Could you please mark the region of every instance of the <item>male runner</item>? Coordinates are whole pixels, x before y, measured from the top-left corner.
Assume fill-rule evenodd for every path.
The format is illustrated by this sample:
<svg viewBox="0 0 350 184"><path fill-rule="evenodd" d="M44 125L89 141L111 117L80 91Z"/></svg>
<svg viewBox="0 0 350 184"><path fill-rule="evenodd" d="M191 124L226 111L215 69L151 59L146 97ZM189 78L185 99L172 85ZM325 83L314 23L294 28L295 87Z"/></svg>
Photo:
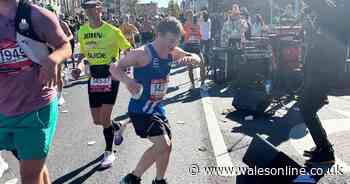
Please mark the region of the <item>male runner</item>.
<svg viewBox="0 0 350 184"><path fill-rule="evenodd" d="M136 184L140 183L142 175L151 165L156 164L156 177L152 184L166 184L165 175L168 165L172 145L171 138L171 133L169 124L165 114L165 110L163 106L162 101L166 93L169 80L169 75L172 62L176 61L187 64L200 64L200 57L195 54L188 53L177 47L181 35L183 31L182 24L175 18L169 17L162 20L157 27L157 35L155 41L147 45L132 51L125 56L118 64L112 64L110 71L112 76L125 84L132 95L136 98L137 94L141 94L140 98L136 99L131 99L129 103L128 112L130 119L133 124L136 134L142 138L146 138L152 142L153 146L148 149L143 155L133 172L125 176L120 183L123 184ZM127 76L124 71L126 67L134 67L134 79Z"/></svg>
<svg viewBox="0 0 350 184"><path fill-rule="evenodd" d="M56 129L58 110L55 83L56 75L55 71L58 64L71 56L71 51L68 40L61 27L57 18L54 14L43 8L33 5L28 5L30 12L29 17L31 21L27 23L26 19L22 19L22 29L32 29L31 35L34 35L44 43L53 47L53 52L48 55L44 55L37 60L30 58L29 55L34 56L41 52L35 47L31 48L32 52L25 51L19 44L16 39L16 15L24 12L17 7L23 7L23 1L9 0L0 0L0 150L8 150L12 151L16 150L19 161L21 178L23 184L41 184L49 181L48 173L45 165L45 161Z"/></svg>
<svg viewBox="0 0 350 184"><path fill-rule="evenodd" d="M112 150L115 129L119 130L119 125L112 126L111 115L117 96L119 85L119 81L112 80L109 73L109 65L119 59L119 51L129 49L131 46L119 29L107 23L102 20L102 3L98 0L88 0L83 7L88 17L88 23L82 26L81 27L78 33L78 37L80 45L80 50L82 55L89 63L91 76L88 83L88 91L90 108L94 124L103 126L103 132L106 144L103 160L101 162L100 169L108 168L112 166L115 156Z"/></svg>

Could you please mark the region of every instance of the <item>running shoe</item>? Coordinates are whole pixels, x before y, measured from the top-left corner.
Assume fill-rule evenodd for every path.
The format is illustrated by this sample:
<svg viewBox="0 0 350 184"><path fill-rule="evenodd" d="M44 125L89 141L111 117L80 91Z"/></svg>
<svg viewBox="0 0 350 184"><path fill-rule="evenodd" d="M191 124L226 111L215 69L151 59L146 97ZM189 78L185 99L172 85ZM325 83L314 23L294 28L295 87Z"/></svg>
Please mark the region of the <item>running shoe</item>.
<svg viewBox="0 0 350 184"><path fill-rule="evenodd" d="M168 184L168 182L164 179L160 180L156 180L156 179L152 181L152 184Z"/></svg>
<svg viewBox="0 0 350 184"><path fill-rule="evenodd" d="M115 156L113 152L109 151L105 151L103 159L100 164L99 168L102 169L106 169L111 167L112 166L115 159Z"/></svg>
<svg viewBox="0 0 350 184"><path fill-rule="evenodd" d="M309 160L306 160L306 165L319 164L334 164L335 162L335 160L334 151L332 147L328 147L330 148L325 148L315 149L315 150L311 156Z"/></svg>
<svg viewBox="0 0 350 184"><path fill-rule="evenodd" d="M122 178L122 181L121 179L120 184L141 184L141 179L137 177L131 173Z"/></svg>
<svg viewBox="0 0 350 184"><path fill-rule="evenodd" d="M123 132L125 128L120 122L116 122L113 120L112 119L112 124L114 128L115 132L114 133L114 144L117 145L121 145L123 141Z"/></svg>

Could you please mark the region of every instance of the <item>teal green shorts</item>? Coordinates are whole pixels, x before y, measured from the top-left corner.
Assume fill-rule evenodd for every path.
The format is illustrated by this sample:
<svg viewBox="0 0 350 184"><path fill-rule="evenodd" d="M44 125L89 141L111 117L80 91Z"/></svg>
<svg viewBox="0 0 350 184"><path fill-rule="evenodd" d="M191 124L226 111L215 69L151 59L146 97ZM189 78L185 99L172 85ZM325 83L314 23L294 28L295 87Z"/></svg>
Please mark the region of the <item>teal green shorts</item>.
<svg viewBox="0 0 350 184"><path fill-rule="evenodd" d="M57 98L55 98L50 104L40 109L30 113L18 116L12 117L6 117L0 114L0 150L4 150L13 151L17 152L18 159L23 160L41 160L46 158L56 130L57 121L58 117L58 109Z"/></svg>

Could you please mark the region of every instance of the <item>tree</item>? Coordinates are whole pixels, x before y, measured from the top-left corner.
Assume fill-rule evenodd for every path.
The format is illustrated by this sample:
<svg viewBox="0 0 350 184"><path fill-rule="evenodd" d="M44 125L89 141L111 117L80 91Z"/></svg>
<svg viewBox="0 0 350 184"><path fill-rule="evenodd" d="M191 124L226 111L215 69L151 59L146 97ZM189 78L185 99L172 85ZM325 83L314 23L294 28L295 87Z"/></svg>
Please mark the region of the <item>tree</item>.
<svg viewBox="0 0 350 184"><path fill-rule="evenodd" d="M176 3L174 0L170 0L168 4L168 15L173 16L178 18L180 15L180 7L177 1Z"/></svg>

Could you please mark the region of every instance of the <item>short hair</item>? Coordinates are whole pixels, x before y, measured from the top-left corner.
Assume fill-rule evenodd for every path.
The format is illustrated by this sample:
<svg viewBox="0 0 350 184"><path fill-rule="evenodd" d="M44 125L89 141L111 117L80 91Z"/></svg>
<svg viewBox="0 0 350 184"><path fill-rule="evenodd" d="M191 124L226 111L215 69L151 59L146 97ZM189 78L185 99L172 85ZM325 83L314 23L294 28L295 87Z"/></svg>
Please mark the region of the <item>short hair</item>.
<svg viewBox="0 0 350 184"><path fill-rule="evenodd" d="M176 18L171 16L169 17L167 17L162 20L161 20L157 26L156 31L164 35L167 33L171 33L177 35L182 35L184 32L181 22Z"/></svg>

